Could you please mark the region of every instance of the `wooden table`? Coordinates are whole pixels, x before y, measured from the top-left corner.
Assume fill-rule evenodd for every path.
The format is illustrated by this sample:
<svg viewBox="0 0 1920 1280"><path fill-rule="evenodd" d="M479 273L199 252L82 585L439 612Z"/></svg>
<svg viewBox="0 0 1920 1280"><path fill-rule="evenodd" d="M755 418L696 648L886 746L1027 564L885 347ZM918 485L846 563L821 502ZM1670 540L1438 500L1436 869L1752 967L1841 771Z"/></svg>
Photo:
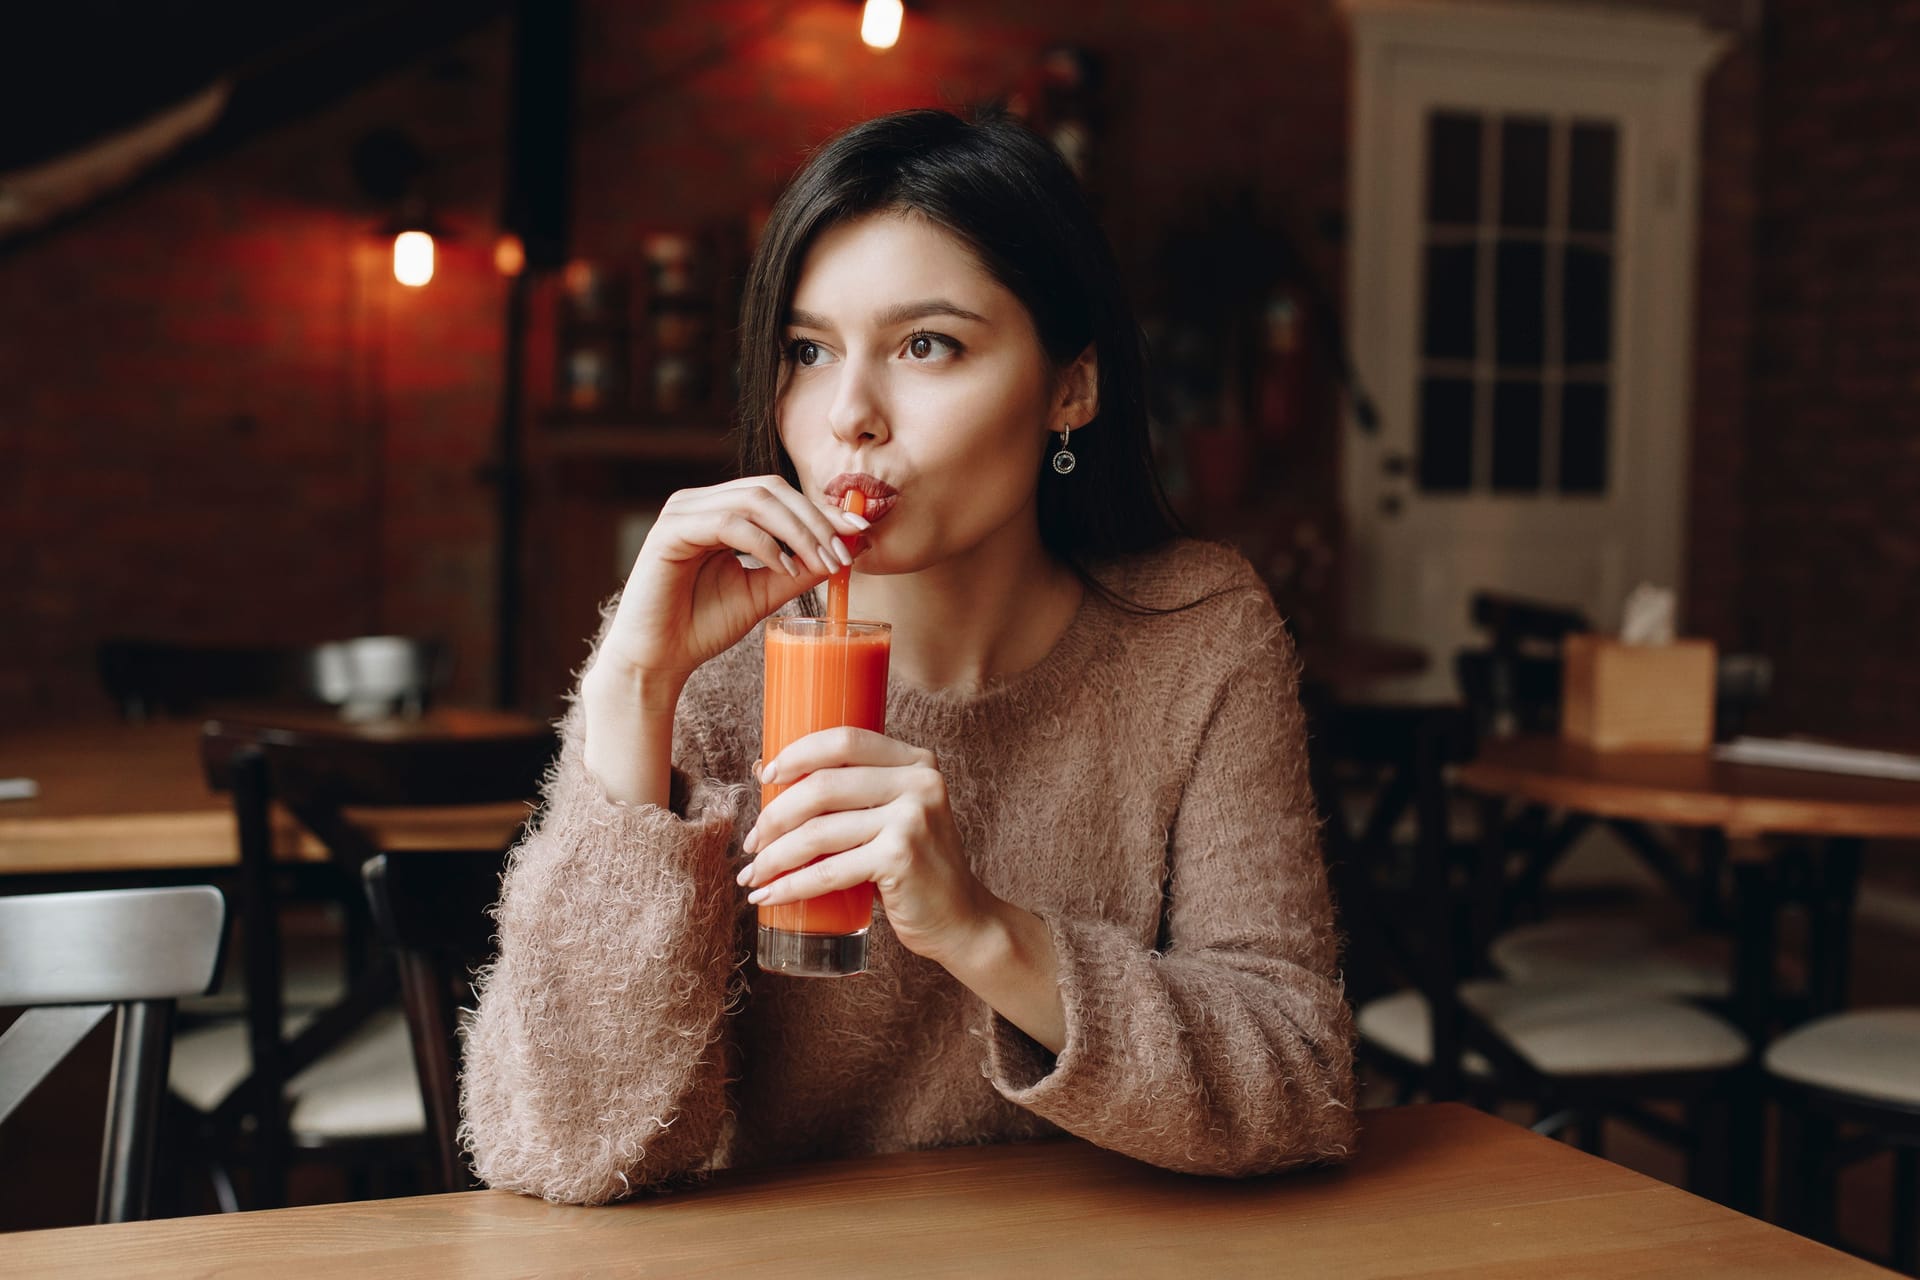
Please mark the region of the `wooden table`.
<svg viewBox="0 0 1920 1280"><path fill-rule="evenodd" d="M1853 905L1866 838L1920 838L1920 783L1722 762L1705 753L1601 752L1552 737L1524 736L1484 742L1478 757L1460 768L1459 783L1490 798L1484 829L1502 830L1505 803L1519 802L1632 823L1658 823L1698 830L1715 852L1708 866L1725 856L1733 864L1735 960L1732 997L1737 1021L1758 1046L1780 1021L1775 978L1776 922L1786 899L1781 858L1786 836L1811 860L1796 892L1808 910L1808 1014L1827 1012L1844 1006ZM1737 1124L1736 1203L1758 1205L1761 1118L1757 1099Z"/></svg>
<svg viewBox="0 0 1920 1280"><path fill-rule="evenodd" d="M233 812L228 798L210 792L202 775L199 752L200 722L70 725L0 731L0 777L26 776L35 779L41 791L34 800L0 801L0 877L93 875L231 868L238 862ZM389 848L501 845L527 813L523 804L416 813L391 810L369 822ZM328 727L370 736L423 735L480 736L542 729L542 723L525 716L482 710L444 709L418 720L354 725L328 721ZM283 858L324 861L324 849L287 817L279 829Z"/></svg>
<svg viewBox="0 0 1920 1280"><path fill-rule="evenodd" d="M1868 1264L1455 1103L1365 1113L1360 1153L1344 1168L1239 1181L1173 1175L1078 1142L953 1149L717 1176L703 1188L597 1209L569 1208L493 1191L0 1235L0 1272L18 1280L44 1275L185 1276L287 1274L401 1278L595 1274L820 1276L1019 1275L1058 1277L1131 1275L1478 1276L1846 1277L1888 1274Z"/></svg>

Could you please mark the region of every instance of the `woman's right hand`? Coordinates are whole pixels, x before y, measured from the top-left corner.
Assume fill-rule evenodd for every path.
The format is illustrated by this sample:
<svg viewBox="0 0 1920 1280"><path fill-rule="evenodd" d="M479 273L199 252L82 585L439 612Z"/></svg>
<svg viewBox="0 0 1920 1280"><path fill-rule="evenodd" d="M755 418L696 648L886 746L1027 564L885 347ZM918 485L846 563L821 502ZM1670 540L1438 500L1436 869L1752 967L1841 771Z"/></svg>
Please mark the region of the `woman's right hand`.
<svg viewBox="0 0 1920 1280"><path fill-rule="evenodd" d="M583 680L584 762L610 799L630 803L669 804L673 721L678 695L695 668L737 643L762 619L852 560L840 538L859 534L866 522L803 495L780 476L761 476L675 493L664 505L637 558L610 625ZM767 568L747 568L736 558L743 553Z"/></svg>
<svg viewBox="0 0 1920 1280"><path fill-rule="evenodd" d="M677 491L663 506L637 558L594 665L609 665L624 677L664 688L681 686L697 667L734 645L775 610L852 561L840 537L858 537L866 522L799 492L781 476L748 477L712 487ZM746 568L737 557L751 556L766 568Z"/></svg>

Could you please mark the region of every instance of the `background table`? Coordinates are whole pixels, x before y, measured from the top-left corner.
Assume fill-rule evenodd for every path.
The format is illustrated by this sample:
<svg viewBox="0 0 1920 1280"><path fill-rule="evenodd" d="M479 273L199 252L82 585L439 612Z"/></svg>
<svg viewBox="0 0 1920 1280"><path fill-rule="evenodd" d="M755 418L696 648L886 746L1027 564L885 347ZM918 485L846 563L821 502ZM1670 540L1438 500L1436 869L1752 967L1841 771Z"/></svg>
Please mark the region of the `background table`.
<svg viewBox="0 0 1920 1280"><path fill-rule="evenodd" d="M563 1207L495 1191L0 1236L0 1274L155 1276L284 1274L395 1277L601 1274L823 1276L991 1275L1108 1276L1119 1274L1541 1277L1563 1275L1848 1277L1883 1274L1875 1267L1458 1104L1366 1112L1360 1154L1346 1167L1243 1181L1171 1175L1079 1142L954 1149L718 1176L706 1187L599 1209Z"/></svg>
<svg viewBox="0 0 1920 1280"><path fill-rule="evenodd" d="M211 793L202 775L199 720L140 724L71 725L0 731L0 777L33 777L41 790L36 800L0 801L0 877L122 874L234 867L238 859L233 811L229 798ZM525 806L514 804L420 814L389 810L369 823L388 847L490 846L504 843L527 813ZM543 723L524 716L481 710L445 709L418 720L357 725L327 721L328 729L378 736L417 734L467 736L543 730ZM278 829L283 858L321 861L326 851L287 816Z"/></svg>
<svg viewBox="0 0 1920 1280"><path fill-rule="evenodd" d="M1514 800L1610 819L1698 829L1733 863L1734 1007L1737 1020L1758 1048L1782 1021L1775 974L1777 921L1784 899L1780 837L1804 837L1796 847L1810 859L1799 892L1808 908L1808 1016L1841 1008L1845 1002L1852 915L1864 840L1871 838L1920 838L1920 783L1723 762L1706 753L1601 752L1553 737L1525 736L1484 742L1479 756L1459 769L1459 784L1490 798L1495 807L1481 822L1487 831L1502 829L1501 803ZM1754 1208L1760 1202L1762 1106L1755 1084L1735 1120L1735 1203ZM1481 869L1496 879L1498 868L1491 860Z"/></svg>

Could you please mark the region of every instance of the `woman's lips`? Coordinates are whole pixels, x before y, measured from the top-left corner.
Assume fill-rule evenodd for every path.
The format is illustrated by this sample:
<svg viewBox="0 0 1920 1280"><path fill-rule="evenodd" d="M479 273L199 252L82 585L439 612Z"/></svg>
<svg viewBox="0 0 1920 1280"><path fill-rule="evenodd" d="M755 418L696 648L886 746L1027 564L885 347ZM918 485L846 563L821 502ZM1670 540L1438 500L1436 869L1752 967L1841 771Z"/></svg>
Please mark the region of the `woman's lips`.
<svg viewBox="0 0 1920 1280"><path fill-rule="evenodd" d="M849 490L857 490L867 497L867 506L863 517L871 523L878 523L898 501L898 491L884 481L864 473L842 473L831 480L822 491L829 502L839 504Z"/></svg>

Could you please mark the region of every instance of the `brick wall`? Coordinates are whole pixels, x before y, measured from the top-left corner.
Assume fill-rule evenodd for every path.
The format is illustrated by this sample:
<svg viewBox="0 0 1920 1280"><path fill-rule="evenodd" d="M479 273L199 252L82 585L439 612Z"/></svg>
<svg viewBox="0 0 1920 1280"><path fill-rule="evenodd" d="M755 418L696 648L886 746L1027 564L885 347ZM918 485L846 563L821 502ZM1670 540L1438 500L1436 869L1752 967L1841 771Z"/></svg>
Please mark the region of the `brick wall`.
<svg viewBox="0 0 1920 1280"><path fill-rule="evenodd" d="M460 647L463 697L483 696L491 661L491 495L477 476L495 426L502 287L490 268L506 48L498 28L436 61L0 259L0 716L97 707L90 652L102 635L136 633L210 640L302 640L376 629L440 633ZM1914 6L1774 5L1775 36L1764 56L1738 28L1746 9L1709 0L1668 0L1657 7L1701 13L1735 37L1706 90L1688 579L1692 629L1781 658L1783 714L1836 729L1909 717L1920 688L1890 657L1914 627L1891 583L1920 555L1901 487L1913 473L1909 367L1914 188L1892 89L1915 42ZM769 202L808 148L840 125L888 109L991 98L1023 80L1044 46L1071 41L1101 54L1109 77L1100 158L1105 217L1138 294L1151 295L1158 233L1193 195L1248 187L1291 225L1317 272L1338 283L1346 184L1348 36L1334 0L1086 5L1060 0L986 0L910 11L900 47L881 55L859 46L851 6L836 0L668 0L647 6L586 3L573 231L581 255L637 263L646 231L737 218ZM456 230L426 291L396 287L345 159L360 131L385 122L409 127L441 161L438 195ZM1851 676L1876 671L1871 698Z"/></svg>
<svg viewBox="0 0 1920 1280"><path fill-rule="evenodd" d="M363 90L344 103L168 181L148 186L0 258L0 719L106 712L92 669L94 645L114 634L208 642L304 642L387 629L451 636L461 648L463 690L477 697L487 688L490 587L489 498L474 477L496 420L500 283L490 265L506 40L501 27L424 67ZM366 206L349 174L349 149L366 128L403 123L448 162L438 176L443 208L459 238L443 246L437 278L421 292L396 285L375 226L386 211Z"/></svg>
<svg viewBox="0 0 1920 1280"><path fill-rule="evenodd" d="M1766 54L1758 235L1757 324L1745 487L1745 622L1758 646L1778 662L1775 720L1811 732L1877 734L1912 741L1920 734L1920 665L1913 660L1920 626L1920 231L1920 92L1911 70L1920 60L1920 2L1905 0L1852 4L1773 0Z"/></svg>

